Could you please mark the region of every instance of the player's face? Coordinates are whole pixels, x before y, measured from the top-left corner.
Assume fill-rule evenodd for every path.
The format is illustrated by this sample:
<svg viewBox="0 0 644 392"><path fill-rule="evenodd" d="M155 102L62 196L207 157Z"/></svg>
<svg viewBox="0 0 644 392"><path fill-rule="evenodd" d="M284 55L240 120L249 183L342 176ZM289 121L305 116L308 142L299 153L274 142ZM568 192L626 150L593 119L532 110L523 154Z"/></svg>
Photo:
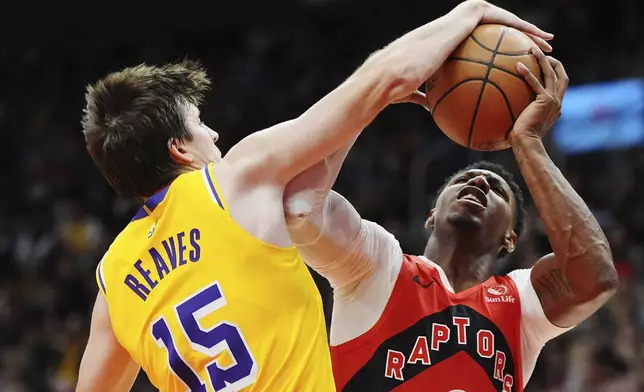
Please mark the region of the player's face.
<svg viewBox="0 0 644 392"><path fill-rule="evenodd" d="M218 133L207 126L200 120L200 113L198 109L195 105L190 104L183 106L185 122L192 135L192 140L185 141L185 147L187 151L191 155L195 165L202 167L212 162L218 162L221 158L221 153L215 144L219 137Z"/></svg>
<svg viewBox="0 0 644 392"><path fill-rule="evenodd" d="M483 229L490 238L504 238L514 225L514 216L515 202L513 194L507 182L501 177L490 171L478 169L473 169L458 174L451 179L439 197L433 215L433 225L448 224L456 227L468 229Z"/></svg>

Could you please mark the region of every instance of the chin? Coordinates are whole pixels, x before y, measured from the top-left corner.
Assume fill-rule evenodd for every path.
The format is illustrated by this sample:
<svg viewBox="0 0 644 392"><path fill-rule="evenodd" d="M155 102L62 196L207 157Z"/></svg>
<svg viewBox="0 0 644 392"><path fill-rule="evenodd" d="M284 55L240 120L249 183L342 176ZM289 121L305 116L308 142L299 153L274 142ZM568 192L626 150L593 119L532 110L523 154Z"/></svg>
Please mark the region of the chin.
<svg viewBox="0 0 644 392"><path fill-rule="evenodd" d="M463 230L479 230L483 228L483 225L480 219L470 214L456 213L449 216L447 220L452 227Z"/></svg>

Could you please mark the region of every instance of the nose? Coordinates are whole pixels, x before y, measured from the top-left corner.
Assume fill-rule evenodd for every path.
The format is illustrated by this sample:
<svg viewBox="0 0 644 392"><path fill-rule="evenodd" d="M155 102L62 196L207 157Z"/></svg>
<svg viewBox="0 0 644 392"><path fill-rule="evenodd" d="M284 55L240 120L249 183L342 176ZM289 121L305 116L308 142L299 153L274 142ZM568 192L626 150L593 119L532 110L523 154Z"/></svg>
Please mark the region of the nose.
<svg viewBox="0 0 644 392"><path fill-rule="evenodd" d="M490 190L490 186L486 178L482 175L478 175L470 179L467 183L467 185L478 187L480 189L486 194L488 194Z"/></svg>
<svg viewBox="0 0 644 392"><path fill-rule="evenodd" d="M217 142L219 138L219 134L213 130L211 130L212 135L214 142Z"/></svg>

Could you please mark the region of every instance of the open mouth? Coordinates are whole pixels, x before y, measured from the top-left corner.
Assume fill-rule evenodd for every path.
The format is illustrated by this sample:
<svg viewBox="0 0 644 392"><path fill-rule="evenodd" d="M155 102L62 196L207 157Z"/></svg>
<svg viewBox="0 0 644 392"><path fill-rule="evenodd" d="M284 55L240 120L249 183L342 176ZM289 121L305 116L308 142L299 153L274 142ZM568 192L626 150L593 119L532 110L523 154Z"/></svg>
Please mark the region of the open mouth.
<svg viewBox="0 0 644 392"><path fill-rule="evenodd" d="M466 186L457 194L457 200L475 204L483 208L487 208L487 197L483 191L479 188L474 186Z"/></svg>

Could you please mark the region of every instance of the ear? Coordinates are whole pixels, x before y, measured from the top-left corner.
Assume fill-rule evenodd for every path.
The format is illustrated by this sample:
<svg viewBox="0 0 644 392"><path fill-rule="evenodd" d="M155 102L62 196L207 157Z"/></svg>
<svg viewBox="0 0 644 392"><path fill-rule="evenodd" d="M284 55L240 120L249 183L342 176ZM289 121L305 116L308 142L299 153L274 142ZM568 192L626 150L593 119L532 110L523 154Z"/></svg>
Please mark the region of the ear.
<svg viewBox="0 0 644 392"><path fill-rule="evenodd" d="M516 234L514 230L511 230L507 232L503 242L502 248L504 248L508 253L512 253L516 248L517 243L518 239Z"/></svg>
<svg viewBox="0 0 644 392"><path fill-rule="evenodd" d="M168 151L171 158L177 165L185 166L191 163L194 159L193 154L189 152L185 143L177 138L171 138L168 142Z"/></svg>
<svg viewBox="0 0 644 392"><path fill-rule="evenodd" d="M431 209L428 215L428 217L425 224L425 228L429 228L433 226L434 226L435 220L435 208L434 208L432 209Z"/></svg>

